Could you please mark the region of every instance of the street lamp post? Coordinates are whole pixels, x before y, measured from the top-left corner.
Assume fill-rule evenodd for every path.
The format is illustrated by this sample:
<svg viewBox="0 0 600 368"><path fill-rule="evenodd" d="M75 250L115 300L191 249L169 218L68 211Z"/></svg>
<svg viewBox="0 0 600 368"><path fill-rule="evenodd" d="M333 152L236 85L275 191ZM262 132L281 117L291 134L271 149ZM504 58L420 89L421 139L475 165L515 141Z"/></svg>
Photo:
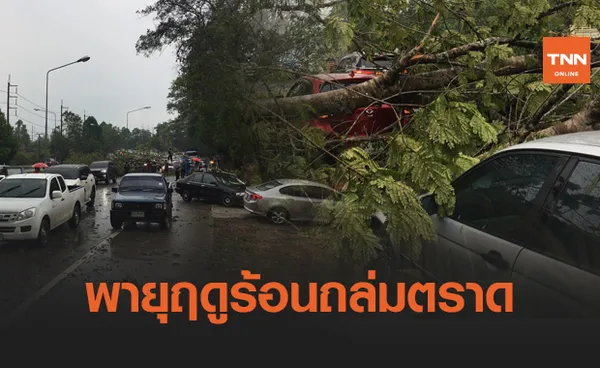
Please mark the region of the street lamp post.
<svg viewBox="0 0 600 368"><path fill-rule="evenodd" d="M54 127L56 130L57 126L57 117L55 112L49 111L48 112L48 113L53 114L54 117L55 127ZM45 111L44 109L36 108L33 110L38 111Z"/></svg>
<svg viewBox="0 0 600 368"><path fill-rule="evenodd" d="M47 140L48 136L48 91L49 73L55 70L57 70L71 65L74 64L82 62L86 62L91 59L90 58L89 56L85 56L73 62L54 68L47 71L46 76L46 81L45 112L45 137Z"/></svg>
<svg viewBox="0 0 600 368"><path fill-rule="evenodd" d="M150 109L152 107L150 106L146 106L144 107L143 107L131 110L127 112L126 117L126 128L128 131L128 117L130 113L146 109Z"/></svg>

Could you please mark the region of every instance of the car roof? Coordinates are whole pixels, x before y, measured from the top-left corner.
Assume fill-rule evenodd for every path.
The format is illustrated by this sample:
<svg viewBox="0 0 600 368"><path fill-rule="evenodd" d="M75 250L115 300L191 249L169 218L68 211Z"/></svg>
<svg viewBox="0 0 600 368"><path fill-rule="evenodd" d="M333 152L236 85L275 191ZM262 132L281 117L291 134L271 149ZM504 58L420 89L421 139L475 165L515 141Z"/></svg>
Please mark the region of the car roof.
<svg viewBox="0 0 600 368"><path fill-rule="evenodd" d="M48 168L48 169L55 168L77 168L77 169L88 165L80 164L61 164L59 165L55 165Z"/></svg>
<svg viewBox="0 0 600 368"><path fill-rule="evenodd" d="M589 131L585 132L582 132L566 134L544 138L542 138L519 144L506 148L500 152L519 150L528 150L532 149L539 150L545 150L579 154L600 157L600 131Z"/></svg>
<svg viewBox="0 0 600 368"><path fill-rule="evenodd" d="M348 73L331 73L327 74L317 74L305 78L308 79L327 81L366 81L375 78L376 76L372 74L356 74L352 76Z"/></svg>
<svg viewBox="0 0 600 368"><path fill-rule="evenodd" d="M58 175L58 174L35 173L34 173L27 173L23 174L17 174L8 176L6 179L46 179L50 177L54 177Z"/></svg>
<svg viewBox="0 0 600 368"><path fill-rule="evenodd" d="M111 160L104 160L100 161L96 161L92 162L92 164L97 163L104 163L109 164L107 163L111 162Z"/></svg>
<svg viewBox="0 0 600 368"><path fill-rule="evenodd" d="M278 179L275 181L277 181L284 185L307 185L318 186L322 187L329 188L328 186L321 183L308 180L300 179Z"/></svg>
<svg viewBox="0 0 600 368"><path fill-rule="evenodd" d="M162 174L154 173L130 173L123 176L123 178L128 177L160 177L164 176Z"/></svg>

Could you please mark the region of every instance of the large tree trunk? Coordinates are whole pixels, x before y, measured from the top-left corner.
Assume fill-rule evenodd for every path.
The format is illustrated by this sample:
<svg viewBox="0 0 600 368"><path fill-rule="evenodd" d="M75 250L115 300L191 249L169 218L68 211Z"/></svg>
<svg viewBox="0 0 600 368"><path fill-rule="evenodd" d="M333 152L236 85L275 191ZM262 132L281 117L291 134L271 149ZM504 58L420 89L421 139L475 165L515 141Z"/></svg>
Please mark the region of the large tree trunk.
<svg viewBox="0 0 600 368"><path fill-rule="evenodd" d="M264 116L293 117L314 117L326 114L347 114L359 107L368 106L375 101L387 102L388 99L399 96L413 94L417 91L429 91L446 88L449 84L457 81L457 76L466 69L459 67L450 67L450 68L414 75L407 74L400 75L396 78L389 78L386 74L355 86L323 93L301 96L257 101L254 111L257 115ZM494 71L497 76L504 76L518 74L528 71L541 71L541 62L533 55L526 55L507 59L502 66ZM477 67L470 80L479 80L485 78L485 62Z"/></svg>
<svg viewBox="0 0 600 368"><path fill-rule="evenodd" d="M598 97L593 100L582 110L573 116L568 120L536 132L534 136L538 138L560 135L570 133L594 130L600 130L600 97Z"/></svg>

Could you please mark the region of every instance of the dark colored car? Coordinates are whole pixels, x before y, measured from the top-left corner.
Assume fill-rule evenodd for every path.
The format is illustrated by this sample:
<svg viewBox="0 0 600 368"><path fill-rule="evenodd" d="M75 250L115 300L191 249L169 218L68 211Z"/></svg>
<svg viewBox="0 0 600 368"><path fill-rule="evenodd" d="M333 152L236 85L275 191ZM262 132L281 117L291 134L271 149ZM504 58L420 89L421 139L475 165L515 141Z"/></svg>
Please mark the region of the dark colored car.
<svg viewBox="0 0 600 368"><path fill-rule="evenodd" d="M0 165L0 180L1 180L8 176L18 174L22 174L25 172L23 168L18 166L17 166Z"/></svg>
<svg viewBox="0 0 600 368"><path fill-rule="evenodd" d="M396 123L397 115L393 107L387 104L374 104L370 106L358 108L348 115L324 115L310 121L310 124L326 132L330 137L335 138L341 136L364 136L389 132ZM323 74L304 77L299 79L290 89L286 97L300 96L321 93L349 87L368 81L376 77L376 74L363 74L351 72L352 73ZM410 111L406 110L397 114L403 116L402 125L407 124Z"/></svg>
<svg viewBox="0 0 600 368"><path fill-rule="evenodd" d="M92 172L96 179L96 183L101 181L107 184L112 180L113 184L117 182L117 176L115 166L112 161L95 161L89 166Z"/></svg>
<svg viewBox="0 0 600 368"><path fill-rule="evenodd" d="M141 173L133 173L126 175L122 178L118 188L112 188L113 192L117 193L111 204L110 218L111 226L115 229L120 229L124 223L148 222L146 223L154 222L159 224L161 228L166 229L170 228L172 220L172 194L173 190L170 185L161 174Z"/></svg>
<svg viewBox="0 0 600 368"><path fill-rule="evenodd" d="M233 174L221 173L195 173L177 181L175 191L180 194L184 201L189 202L194 198L198 198L221 202L224 206L243 205L243 198L246 188L246 184Z"/></svg>

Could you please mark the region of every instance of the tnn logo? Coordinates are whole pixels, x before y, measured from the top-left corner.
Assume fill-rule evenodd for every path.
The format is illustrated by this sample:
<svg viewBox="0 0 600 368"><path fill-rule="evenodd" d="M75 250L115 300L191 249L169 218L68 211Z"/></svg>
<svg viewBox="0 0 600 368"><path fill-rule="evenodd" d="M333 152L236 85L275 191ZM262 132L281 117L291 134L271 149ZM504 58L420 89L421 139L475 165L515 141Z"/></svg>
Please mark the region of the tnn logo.
<svg viewBox="0 0 600 368"><path fill-rule="evenodd" d="M562 54L555 53L545 55L551 59L551 65L557 65L556 59L559 58L559 65L584 65L584 66L588 65L587 56L586 54Z"/></svg>

